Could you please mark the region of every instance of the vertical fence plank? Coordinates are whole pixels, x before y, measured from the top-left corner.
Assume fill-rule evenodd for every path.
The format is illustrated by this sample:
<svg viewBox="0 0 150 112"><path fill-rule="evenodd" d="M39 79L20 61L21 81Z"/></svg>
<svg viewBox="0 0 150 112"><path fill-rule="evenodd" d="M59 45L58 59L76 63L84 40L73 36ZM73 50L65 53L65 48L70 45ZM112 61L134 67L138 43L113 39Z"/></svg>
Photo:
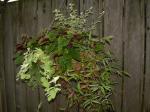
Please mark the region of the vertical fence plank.
<svg viewBox="0 0 150 112"><path fill-rule="evenodd" d="M38 0L38 33L42 33L40 31L43 29L47 29L49 26L52 20L52 16L51 16L53 11L52 10L52 2L54 1L50 0Z"/></svg>
<svg viewBox="0 0 150 112"><path fill-rule="evenodd" d="M15 87L15 82L16 84L15 75L15 65L13 60L14 56L14 50L15 46L14 41L16 37L16 33L17 27L16 22L17 24L17 16L15 12L16 10L17 12L17 8L16 5L12 3L13 4L8 4L10 5L6 7L5 12L5 18L4 25L5 23L4 31L5 29L4 34L5 34L4 41L4 54L5 60L4 58L5 70L5 74L6 90L7 106L7 111L10 112L16 112L16 104Z"/></svg>
<svg viewBox="0 0 150 112"><path fill-rule="evenodd" d="M111 42L111 46L110 46L112 51L115 56L119 61L120 67L122 64L123 49L123 45L122 43L123 39L122 36L123 38L122 29L122 23L123 17L122 19L123 13L123 4L122 0L114 0L116 1L105 0L104 5L105 16L104 17L104 35L107 36L113 36L113 41ZM121 99L122 95L121 82L122 84L121 78L115 77L113 77L113 80L118 83L120 83L116 85L114 89L114 93L112 97L115 110L115 112L121 112L121 102L122 104Z"/></svg>
<svg viewBox="0 0 150 112"><path fill-rule="evenodd" d="M17 105L16 112L27 112L27 96L26 85L20 81L16 81L16 103ZM23 22L24 22L22 18L23 18L23 12L22 14L23 8L23 0L21 1L19 1L17 5L18 9L17 16L18 27L17 25L18 28L17 35L16 41L15 39L15 44L20 43L22 39L21 38L22 33L24 33L23 29L24 30L23 26L24 28ZM18 73L20 67L16 66L16 74L17 76L17 71Z"/></svg>
<svg viewBox="0 0 150 112"><path fill-rule="evenodd" d="M63 14L67 14L67 4L70 3L68 2L72 0L57 0L55 1L54 1L51 3L55 5L52 5L52 11L54 11L56 9L60 10ZM65 100L65 96L60 93L56 98L55 102L54 100L55 112L59 112L60 110L60 109L68 107L67 106L67 101ZM54 18L54 14L52 19L53 21Z"/></svg>
<svg viewBox="0 0 150 112"><path fill-rule="evenodd" d="M84 11L85 11L92 7L93 7L93 1L89 0L83 0L84 3L83 4L84 9L83 7ZM88 21L87 26L90 26L92 23L93 19L93 15L90 15L87 19L89 22Z"/></svg>
<svg viewBox="0 0 150 112"><path fill-rule="evenodd" d="M103 0L93 0L92 5L93 9L93 13L91 23L97 22L98 21L98 20L101 21L100 23L97 23L96 28L93 32L95 35L100 35L98 36L102 37L102 28L103 20L103 16L100 20L98 18L99 14L102 13L103 8L102 1ZM89 8L90 8L90 7L89 6Z"/></svg>
<svg viewBox="0 0 150 112"><path fill-rule="evenodd" d="M0 79L0 112L7 112L7 110L6 106L7 106L5 101L5 97L4 90L6 89L3 88L4 84L4 81Z"/></svg>
<svg viewBox="0 0 150 112"><path fill-rule="evenodd" d="M5 91L5 83L4 68L4 55L3 57L4 51L3 52L4 48L3 50L4 42L3 44L4 40L4 9L0 8L0 66L1 64L0 69L0 112L6 112L6 105L7 107L6 102L6 98L5 94L6 96ZM2 7L1 3L0 6L1 7Z"/></svg>
<svg viewBox="0 0 150 112"><path fill-rule="evenodd" d="M52 19L52 0L38 0L38 27L37 25L38 29L38 35L40 35L43 31L44 30L48 29L49 25L50 26ZM40 110L42 112L53 112L54 108L53 104L52 103L48 103L47 98L45 95L45 94L42 88L40 88L40 101L44 102L43 103L42 106Z"/></svg>
<svg viewBox="0 0 150 112"><path fill-rule="evenodd" d="M143 103L144 107L143 112L149 112L150 110L150 98L149 100L150 96L150 12L149 14L150 8L150 0L147 0L145 3L145 7L146 5L145 10L146 11L145 14L146 14L145 21L145 31L146 29L145 34L146 32L145 37L145 43L146 41L145 45L146 43L145 48L145 59L146 57L145 64L145 92L144 101L144 105Z"/></svg>
<svg viewBox="0 0 150 112"><path fill-rule="evenodd" d="M2 21L2 8L0 11L0 64L4 64L2 62L3 56L2 52L3 48L2 45L3 47L3 37L2 32L3 34L2 30L3 32L2 28L3 30ZM3 108L2 110L2 91L1 87L2 83L2 79L3 73L0 72L0 112L2 112ZM5 71L1 68L0 66L0 71ZM0 7L3 7L1 5L0 3Z"/></svg>
<svg viewBox="0 0 150 112"><path fill-rule="evenodd" d="M100 38L104 36L103 33L104 35L104 14L100 19L101 22L97 24L96 31L98 36L99 34ZM96 6L95 10L97 11L94 13L98 13L98 14L103 12L104 10L104 1L102 0L96 0L95 4Z"/></svg>
<svg viewBox="0 0 150 112"><path fill-rule="evenodd" d="M5 107L7 107L6 103L6 99L4 98L6 98L4 92L5 94L4 81L3 79L0 79L0 112L7 112L7 108Z"/></svg>
<svg viewBox="0 0 150 112"><path fill-rule="evenodd" d="M19 5L19 23L20 21L19 26L19 36L23 35L21 34L26 34L30 36L34 36L33 37L37 34L37 25L38 19L37 15L38 5L37 0L21 0L23 1L18 1L20 2ZM32 89L23 84L19 85L24 88L19 88L21 89L20 92L21 92L20 95L22 95L21 101L22 107L23 108L22 111L29 112L35 112L37 111L37 107L39 103L39 90L37 89ZM18 37L20 38L18 40L22 38Z"/></svg>
<svg viewBox="0 0 150 112"><path fill-rule="evenodd" d="M125 3L125 33L124 31L125 37L125 51L124 62L125 70L130 74L131 78L125 80L124 103L124 108L123 112L141 112L142 95L143 85L143 70L144 52L144 23L143 25L144 19L143 12L144 12L142 4L143 4L143 1L139 0L126 0Z"/></svg>
<svg viewBox="0 0 150 112"><path fill-rule="evenodd" d="M2 107L2 97L1 92L2 94L1 86L0 89L0 112L2 112L3 108Z"/></svg>
<svg viewBox="0 0 150 112"><path fill-rule="evenodd" d="M5 91L4 84L4 80L2 79L0 79L0 112L7 112L7 108L5 107L7 107L6 103L5 94L4 95Z"/></svg>
<svg viewBox="0 0 150 112"><path fill-rule="evenodd" d="M15 75L14 80L15 78L15 94L16 100L15 98L16 102L16 106L15 109L16 107L16 112L26 112L26 102L23 102L25 101L21 99L25 98L24 99L27 97L22 95L26 94L26 92L22 90L24 89L24 88L20 82L16 81L16 76L18 69L18 68L15 63L15 60L13 59L14 62L14 67L13 67ZM13 14L15 15L12 21L15 21L15 33L14 31L15 36L11 37L13 38L13 46L14 44L13 49L13 57L14 59L15 58L15 54L16 50L15 48L17 43L20 39L19 26L20 25L19 22L20 22L19 19L19 2L15 2L7 4L7 7L10 7L10 5L14 5L12 6L16 8L13 10L13 13L11 12ZM10 8L9 12L10 11L13 9Z"/></svg>

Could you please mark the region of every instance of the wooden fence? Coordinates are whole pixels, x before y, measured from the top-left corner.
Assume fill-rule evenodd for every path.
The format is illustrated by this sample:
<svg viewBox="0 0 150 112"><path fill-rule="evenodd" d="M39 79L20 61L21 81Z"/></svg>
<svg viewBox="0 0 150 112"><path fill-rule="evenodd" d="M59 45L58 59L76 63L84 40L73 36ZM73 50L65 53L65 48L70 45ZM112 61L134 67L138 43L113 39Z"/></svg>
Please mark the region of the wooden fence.
<svg viewBox="0 0 150 112"><path fill-rule="evenodd" d="M4 9L0 8L0 17L0 112L36 112L37 106L40 100L44 98L43 92L40 89L32 90L20 82L16 82L15 78L16 76L16 69L15 64L13 60L15 49L15 45L17 41L20 41L20 35L26 33L30 35L36 35L43 28L47 28L53 19L52 11L56 8L63 8L60 10L66 11L65 9L69 2L74 2L79 12L83 11L91 6L93 6L95 14L89 19L92 21L94 20L98 12L105 11L105 15L102 23L97 26L97 30L94 32L101 36L105 36L112 35L114 38L111 45L111 49L118 58L120 60L120 64L123 70L127 71L130 74L131 78L119 78L116 80L120 83L115 88L114 93L112 98L115 106L116 112L150 112L150 0L71 0L21 0L18 2L8 3ZM45 103L41 111L42 112L58 112L57 107L64 104L63 100L59 100L58 97L57 101L51 104Z"/></svg>

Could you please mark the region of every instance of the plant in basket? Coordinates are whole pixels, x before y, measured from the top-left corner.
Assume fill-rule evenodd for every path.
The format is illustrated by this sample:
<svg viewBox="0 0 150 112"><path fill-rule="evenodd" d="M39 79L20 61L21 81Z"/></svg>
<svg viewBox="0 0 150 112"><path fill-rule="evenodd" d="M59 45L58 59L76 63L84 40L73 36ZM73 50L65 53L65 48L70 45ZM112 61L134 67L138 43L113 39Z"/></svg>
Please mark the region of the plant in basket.
<svg viewBox="0 0 150 112"><path fill-rule="evenodd" d="M113 109L113 107L110 98L113 92L113 87L114 83L111 79L111 75L119 74L121 77L124 72L120 71L116 60L112 55L112 53L105 47L110 44L111 37L100 37L93 34L92 32L95 28L98 21L89 26L87 24L87 19L92 13L92 8L91 8L83 13L82 11L79 16L76 9L75 11L71 3L69 6L69 16L65 16L58 10L54 10L55 18L50 30L44 31L39 37L35 38L30 37L23 35L21 43L16 45L16 64L20 65L20 69L17 75L17 80L21 80L29 86L34 88L38 87L42 87L45 93L46 98L50 103L55 100L59 93L66 97L67 106L62 110L65 112L71 112L71 108L75 106L79 107L79 112L108 112ZM99 17L100 17L104 14L102 12Z"/></svg>

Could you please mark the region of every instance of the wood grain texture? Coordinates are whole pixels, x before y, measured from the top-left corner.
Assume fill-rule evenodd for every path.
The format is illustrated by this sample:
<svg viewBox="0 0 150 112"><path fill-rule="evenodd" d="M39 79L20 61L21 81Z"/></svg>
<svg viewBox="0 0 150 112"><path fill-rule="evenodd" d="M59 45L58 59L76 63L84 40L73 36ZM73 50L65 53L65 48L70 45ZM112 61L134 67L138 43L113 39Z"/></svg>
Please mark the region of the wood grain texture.
<svg viewBox="0 0 150 112"><path fill-rule="evenodd" d="M1 94L2 92L0 87L0 112L2 112L3 108L2 107L2 95Z"/></svg>
<svg viewBox="0 0 150 112"><path fill-rule="evenodd" d="M6 99L4 92L5 94L4 81L5 80L0 79L0 112L7 112L7 109L6 100L5 97Z"/></svg>
<svg viewBox="0 0 150 112"><path fill-rule="evenodd" d="M17 105L16 110L17 108L16 112L27 112L27 88L25 84L20 81L16 81L16 97L17 95L16 99L16 103ZM16 12L18 16L17 17L18 24L17 29L18 27L17 33L17 37L15 41L15 44L19 43L23 40L21 39L22 33L23 35L25 31L24 26L24 25L23 21L24 23L23 14L23 2L25 1L21 0L23 1L19 1L17 5L18 11ZM16 75L19 70L19 68L17 65L16 68Z"/></svg>
<svg viewBox="0 0 150 112"><path fill-rule="evenodd" d="M0 81L0 112L7 112L7 110L6 105L7 107L6 103L5 94L3 93L5 93L4 89L5 91L4 86L4 82L1 78Z"/></svg>
<svg viewBox="0 0 150 112"><path fill-rule="evenodd" d="M150 12L149 14L150 8L150 0L146 0L145 3L145 45L146 43L145 48L145 86L144 101L143 108L143 112L149 112L150 110L150 98L149 100L150 96Z"/></svg>
<svg viewBox="0 0 150 112"><path fill-rule="evenodd" d="M21 35L24 34L26 34L30 36L36 36L38 28L37 30L37 26L38 20L37 12L38 8L38 4L37 0L21 0L23 1L18 1L20 2L19 5L19 30L18 34L19 32L18 42L21 38ZM20 92L19 94L21 95L20 99L22 110L22 111L27 112L36 112L37 110L37 109L39 102L39 90L37 89L32 89L23 84L21 84L20 87Z"/></svg>
<svg viewBox="0 0 150 112"><path fill-rule="evenodd" d="M98 17L101 12L102 12L102 7L103 9L102 5L102 1L100 0L93 0L91 5L93 8L93 13L91 22L93 23L97 21L98 21ZM92 32L96 35L100 35L101 37L102 33L102 30L100 29L102 24L103 24L102 21L103 23L102 19L104 18L101 18L101 23L97 23L95 30Z"/></svg>
<svg viewBox="0 0 150 112"><path fill-rule="evenodd" d="M101 36L100 37L100 38L104 36L104 14L100 19L101 22L97 24L96 31L97 31L97 35ZM96 12L94 13L98 13L98 14L103 12L104 10L104 1L102 0L96 0L95 3L94 8L95 6L95 4L97 8L95 8Z"/></svg>
<svg viewBox="0 0 150 112"><path fill-rule="evenodd" d="M0 78L0 112L3 112L3 104L2 95L3 91L1 85L2 87L2 80Z"/></svg>
<svg viewBox="0 0 150 112"><path fill-rule="evenodd" d="M124 29L125 41L124 39L125 45L124 61L125 71L126 71L130 74L131 78L126 79L124 89L125 87L124 94L124 105L123 112L141 112L142 95L143 85L143 80L144 72L143 74L144 58L144 18L143 1L126 0L125 3L125 20Z"/></svg>
<svg viewBox="0 0 150 112"><path fill-rule="evenodd" d="M38 23L37 27L38 29L38 33L36 34L41 35L44 30L48 29L49 25L50 26L52 19L52 0L38 0L38 12L37 10L38 18ZM53 104L54 103L48 103L47 98L45 95L45 94L42 88L39 88L40 92L40 101L43 102L42 106L40 110L40 112L53 112L54 108L55 108Z"/></svg>
<svg viewBox="0 0 150 112"><path fill-rule="evenodd" d="M0 69L0 112L6 112L7 108L6 105L7 107L6 103L6 99L5 88L5 83L4 68L4 51L3 53L4 49L4 12L2 11L5 11L0 8L1 12L0 10L0 66L1 64ZM1 4L0 7L2 7Z"/></svg>
<svg viewBox="0 0 150 112"><path fill-rule="evenodd" d="M104 36L113 36L113 41L111 43L111 47L110 45L111 50L117 59L119 60L118 63L120 65L120 69L122 69L122 65L121 67L123 60L122 61L123 53L123 36L122 32L123 28L123 1L121 0L109 1L111 0L105 0L104 5L104 9L105 13L104 18ZM121 112L121 108L122 100L121 102L122 96L122 85L121 87L122 82L121 78L114 76L113 75L112 80L113 80L118 83L115 87L113 96L112 96L114 107L116 111L117 112Z"/></svg>
<svg viewBox="0 0 150 112"><path fill-rule="evenodd" d="M15 66L13 58L14 58L14 54L15 42L14 43L16 36L16 32L17 20L16 18L17 16L15 12L17 9L15 4L10 4L9 7L7 5L5 12L5 21L4 26L5 24L4 31L5 29L4 34L5 32L4 41L4 54L5 60L4 58L5 70L5 75L6 91L7 107L7 111L10 112L16 112L16 96L15 92L16 86L15 87L16 82L15 73Z"/></svg>

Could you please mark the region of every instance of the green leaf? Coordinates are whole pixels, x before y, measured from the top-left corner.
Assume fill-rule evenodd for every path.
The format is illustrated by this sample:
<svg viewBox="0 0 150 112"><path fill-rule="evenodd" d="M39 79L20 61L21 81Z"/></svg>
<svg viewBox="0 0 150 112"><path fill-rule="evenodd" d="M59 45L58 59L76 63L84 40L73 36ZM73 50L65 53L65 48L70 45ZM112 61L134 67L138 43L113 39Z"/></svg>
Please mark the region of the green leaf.
<svg viewBox="0 0 150 112"><path fill-rule="evenodd" d="M117 69L116 73L120 76L122 77L123 76L129 77L130 78L132 76L128 75L130 74L124 71L118 71Z"/></svg>
<svg viewBox="0 0 150 112"><path fill-rule="evenodd" d="M110 86L105 85L104 88L109 91L113 90L112 89L112 87Z"/></svg>
<svg viewBox="0 0 150 112"><path fill-rule="evenodd" d="M78 61L80 61L80 53L79 49L73 48L69 48L68 51L69 51L69 55L74 59Z"/></svg>
<svg viewBox="0 0 150 112"><path fill-rule="evenodd" d="M99 43L97 43L95 47L95 50L96 52L101 51L104 49L104 45Z"/></svg>
<svg viewBox="0 0 150 112"><path fill-rule="evenodd" d="M55 77L49 82L52 83L56 84L56 83L59 79L61 77L57 76Z"/></svg>
<svg viewBox="0 0 150 112"><path fill-rule="evenodd" d="M17 53L15 57L15 63L18 65L22 64L24 60L24 55L20 54L22 53Z"/></svg>
<svg viewBox="0 0 150 112"><path fill-rule="evenodd" d="M80 84L81 83L77 83L77 89L79 93L83 95L84 94L81 89Z"/></svg>
<svg viewBox="0 0 150 112"><path fill-rule="evenodd" d="M27 45L28 48L33 48L37 47L36 39L33 38L33 39L28 42Z"/></svg>
<svg viewBox="0 0 150 112"><path fill-rule="evenodd" d="M59 63L61 68L64 73L67 69L72 67L72 62L71 64L72 60L70 56L71 55L65 54L63 55L63 56L59 58Z"/></svg>
<svg viewBox="0 0 150 112"><path fill-rule="evenodd" d="M111 39L112 41L112 36L106 36L108 37L104 37L103 40L105 43L110 44Z"/></svg>
<svg viewBox="0 0 150 112"><path fill-rule="evenodd" d="M106 92L105 94L105 89L101 86L100 89L101 91L105 96Z"/></svg>
<svg viewBox="0 0 150 112"><path fill-rule="evenodd" d="M48 37L50 41L55 41L56 40L57 34L54 32L48 32Z"/></svg>
<svg viewBox="0 0 150 112"><path fill-rule="evenodd" d="M45 51L48 53L54 52L57 48L57 45L55 41L54 44L50 44L45 46Z"/></svg>
<svg viewBox="0 0 150 112"><path fill-rule="evenodd" d="M45 86L43 87L48 88L50 84L49 84L48 80L44 77L41 77L42 86Z"/></svg>
<svg viewBox="0 0 150 112"><path fill-rule="evenodd" d="M63 50L62 52L63 48L67 46L69 42L69 40L63 37L59 37L58 40L58 51L59 53L63 52Z"/></svg>
<svg viewBox="0 0 150 112"><path fill-rule="evenodd" d="M46 95L48 96L48 100L49 102L53 100L53 98L54 100L57 94L61 89L54 87L50 87L52 88L48 88L47 91Z"/></svg>
<svg viewBox="0 0 150 112"><path fill-rule="evenodd" d="M20 77L22 80L27 80L31 78L31 75L29 74L21 74Z"/></svg>

